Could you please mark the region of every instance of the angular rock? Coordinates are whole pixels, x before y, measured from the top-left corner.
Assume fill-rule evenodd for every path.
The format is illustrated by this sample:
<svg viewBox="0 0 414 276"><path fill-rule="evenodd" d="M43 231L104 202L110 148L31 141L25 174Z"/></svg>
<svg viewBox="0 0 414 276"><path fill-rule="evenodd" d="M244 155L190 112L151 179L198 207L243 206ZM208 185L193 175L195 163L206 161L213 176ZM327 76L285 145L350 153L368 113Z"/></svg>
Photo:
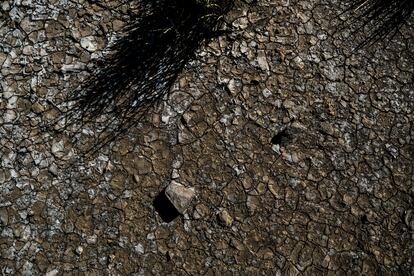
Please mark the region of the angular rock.
<svg viewBox="0 0 414 276"><path fill-rule="evenodd" d="M80 43L82 47L83 48L90 52L93 52L97 50L97 45L95 41L94 37L90 36L81 38Z"/></svg>
<svg viewBox="0 0 414 276"><path fill-rule="evenodd" d="M195 196L195 189L193 188L188 188L181 184L175 181L172 181L166 189L165 194L167 198L173 205L177 210L179 213L183 214L187 208L188 208L191 203L192 200Z"/></svg>
<svg viewBox="0 0 414 276"><path fill-rule="evenodd" d="M264 50L260 50L258 51L257 60L258 64L260 68L261 69L265 71L269 71L270 70L269 63L268 65L266 54Z"/></svg>
<svg viewBox="0 0 414 276"><path fill-rule="evenodd" d="M226 226L231 226L233 222L233 219L229 213L226 209L224 209L218 214L218 218L221 223Z"/></svg>
<svg viewBox="0 0 414 276"><path fill-rule="evenodd" d="M61 140L62 141L57 142L52 145L51 151L54 156L59 158L63 156L64 144L65 143Z"/></svg>

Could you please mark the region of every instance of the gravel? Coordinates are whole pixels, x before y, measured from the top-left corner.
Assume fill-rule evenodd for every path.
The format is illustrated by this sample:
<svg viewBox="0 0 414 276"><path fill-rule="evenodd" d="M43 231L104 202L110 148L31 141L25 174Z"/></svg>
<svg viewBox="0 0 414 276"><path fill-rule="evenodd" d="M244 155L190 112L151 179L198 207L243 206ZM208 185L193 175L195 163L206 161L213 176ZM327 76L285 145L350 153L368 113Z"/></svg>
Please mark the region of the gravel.
<svg viewBox="0 0 414 276"><path fill-rule="evenodd" d="M0 268L4 275L107 274L262 274L268 275L331 274L409 274L413 268L414 121L413 44L412 18L390 42L379 42L368 48L353 50L359 39L352 37L349 31L339 31L341 26L337 16L344 7L341 1L238 1L236 7L225 18L227 31L202 47L177 78L170 95L143 116L138 125L94 153L85 151L95 142L104 122L74 125L64 130L55 122L67 107L62 103L66 96L88 78L110 43L122 35L121 28L141 13L139 7L127 0L104 1L10 1L2 1L0 15L0 186ZM172 179L179 183L189 183L197 192L197 200L186 207L185 215L168 222L164 221L154 207L154 198L171 183Z"/></svg>

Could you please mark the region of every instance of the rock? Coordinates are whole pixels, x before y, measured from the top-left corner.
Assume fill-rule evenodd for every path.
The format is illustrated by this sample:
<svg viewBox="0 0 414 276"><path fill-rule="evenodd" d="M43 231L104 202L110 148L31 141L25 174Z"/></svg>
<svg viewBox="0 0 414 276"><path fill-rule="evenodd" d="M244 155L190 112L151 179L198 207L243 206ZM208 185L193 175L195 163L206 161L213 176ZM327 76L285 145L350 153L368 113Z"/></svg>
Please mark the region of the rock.
<svg viewBox="0 0 414 276"><path fill-rule="evenodd" d="M0 223L3 225L8 225L9 219L7 210L5 208L1 208L3 209L0 209Z"/></svg>
<svg viewBox="0 0 414 276"><path fill-rule="evenodd" d="M233 26L239 29L242 29L243 30L247 28L249 24L248 18L246 17L242 17L240 18L239 18L232 23Z"/></svg>
<svg viewBox="0 0 414 276"><path fill-rule="evenodd" d="M200 204L195 207L195 212L194 210L193 216L195 219L199 219L203 217L205 217L209 214L209 210L208 207L203 204Z"/></svg>
<svg viewBox="0 0 414 276"><path fill-rule="evenodd" d="M246 203L247 207L249 210L251 214L255 212L258 207L258 206L260 203L257 197L258 196L253 196L249 195L247 198L247 202Z"/></svg>
<svg viewBox="0 0 414 276"><path fill-rule="evenodd" d="M236 81L233 79L231 79L227 85L227 87L230 93L233 95L237 94L238 91Z"/></svg>
<svg viewBox="0 0 414 276"><path fill-rule="evenodd" d="M94 235L89 236L86 238L86 242L89 244L96 244L96 243L98 239L97 235L93 234Z"/></svg>
<svg viewBox="0 0 414 276"><path fill-rule="evenodd" d="M185 211L189 206L192 200L195 196L195 189L193 188L188 188L179 183L175 181L172 181L166 189L165 194L167 198L173 205L177 210L179 213L183 214Z"/></svg>
<svg viewBox="0 0 414 276"><path fill-rule="evenodd" d="M267 98L272 95L272 92L268 89L266 88L262 90L262 95L266 98Z"/></svg>
<svg viewBox="0 0 414 276"><path fill-rule="evenodd" d="M296 69L302 69L306 66L305 65L302 59L298 56L296 56L293 60L293 67Z"/></svg>
<svg viewBox="0 0 414 276"><path fill-rule="evenodd" d="M17 7L15 7L10 10L9 15L10 19L17 22L20 22L23 17L24 17L24 13ZM4 4L3 6L5 6Z"/></svg>
<svg viewBox="0 0 414 276"><path fill-rule="evenodd" d="M92 36L82 37L80 43L82 47L83 48L90 52L93 52L97 50L97 44L94 37Z"/></svg>
<svg viewBox="0 0 414 276"><path fill-rule="evenodd" d="M139 254L141 255L145 253L145 251L143 245L140 243L139 243L134 247L134 251Z"/></svg>
<svg viewBox="0 0 414 276"><path fill-rule="evenodd" d="M44 275L49 276L54 276L58 274L59 272L59 270L58 269L54 269L50 271L49 271Z"/></svg>
<svg viewBox="0 0 414 276"><path fill-rule="evenodd" d="M226 209L224 209L218 214L218 218L221 223L226 226L231 226L233 222L233 219L229 213Z"/></svg>
<svg viewBox="0 0 414 276"><path fill-rule="evenodd" d="M49 167L49 171L52 175L57 176L58 176L58 168L56 164L54 163L52 163Z"/></svg>
<svg viewBox="0 0 414 276"><path fill-rule="evenodd" d="M265 71L269 71L270 70L265 51L263 50L259 50L257 56L257 61L259 66L261 70Z"/></svg>
<svg viewBox="0 0 414 276"><path fill-rule="evenodd" d="M68 64L64 64L61 69L63 73L74 72L78 72L84 70L86 67L86 65L82 63L76 62L78 63Z"/></svg>
<svg viewBox="0 0 414 276"><path fill-rule="evenodd" d="M286 109L290 110L294 108L295 107L295 103L293 101L289 100L285 100L283 103L283 107Z"/></svg>
<svg viewBox="0 0 414 276"><path fill-rule="evenodd" d="M151 162L147 160L144 158L140 158L136 160L132 160L134 161L134 164L138 171L139 175L143 175L151 173L153 169Z"/></svg>
<svg viewBox="0 0 414 276"><path fill-rule="evenodd" d="M39 114L45 111L45 107L41 104L38 102L37 102L33 104L31 108L32 108L32 111L38 114Z"/></svg>
<svg viewBox="0 0 414 276"><path fill-rule="evenodd" d="M58 142L53 144L51 150L52 154L56 157L61 157L63 154L64 147L64 143L62 140Z"/></svg>
<svg viewBox="0 0 414 276"><path fill-rule="evenodd" d="M3 1L3 3L1 5L2 10L5 11L9 11L10 9L10 3L9 5L8 1Z"/></svg>
<svg viewBox="0 0 414 276"><path fill-rule="evenodd" d="M123 21L119 20L114 20L112 23L112 24L114 31L118 31L122 30L122 29L125 25L125 23Z"/></svg>
<svg viewBox="0 0 414 276"><path fill-rule="evenodd" d="M76 249L76 251L77 255L81 255L82 254L84 250L82 246L78 246Z"/></svg>
<svg viewBox="0 0 414 276"><path fill-rule="evenodd" d="M4 122L9 123L13 122L17 117L16 111L8 109L10 110L8 110L4 113L3 118Z"/></svg>

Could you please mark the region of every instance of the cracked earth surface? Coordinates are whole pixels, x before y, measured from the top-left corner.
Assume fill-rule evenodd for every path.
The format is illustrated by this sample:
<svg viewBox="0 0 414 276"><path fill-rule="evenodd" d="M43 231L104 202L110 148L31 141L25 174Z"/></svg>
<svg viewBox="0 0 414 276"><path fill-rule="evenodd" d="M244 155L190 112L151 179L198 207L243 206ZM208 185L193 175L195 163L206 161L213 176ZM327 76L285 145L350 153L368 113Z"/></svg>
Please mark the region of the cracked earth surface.
<svg viewBox="0 0 414 276"><path fill-rule="evenodd" d="M292 275L305 274L411 274L413 269L414 201L414 131L413 127L414 91L413 86L414 56L412 20L388 43L378 43L367 49L351 52L356 40L346 31L337 31L343 17L336 17L344 9L340 1L311 0L307 1L262 0L239 2L226 18L227 32L202 48L179 76L170 95L124 136L103 148L95 156L84 156L66 133L57 134L40 126L59 115L52 107L87 77L110 41L121 36L120 29L141 11L124 0L103 1L63 0L11 0L1 2L0 25L0 110L0 268L3 274L93 275L202 274ZM173 180L195 188L197 197L185 214L168 223L163 222L153 205L154 198ZM94 128L82 129L80 139L94 136Z"/></svg>

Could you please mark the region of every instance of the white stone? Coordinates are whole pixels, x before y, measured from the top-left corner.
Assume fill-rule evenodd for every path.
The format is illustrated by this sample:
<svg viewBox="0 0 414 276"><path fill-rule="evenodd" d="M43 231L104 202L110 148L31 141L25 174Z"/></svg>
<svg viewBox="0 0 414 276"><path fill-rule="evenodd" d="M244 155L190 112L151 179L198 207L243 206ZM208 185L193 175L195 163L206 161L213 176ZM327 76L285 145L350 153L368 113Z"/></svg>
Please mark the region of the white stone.
<svg viewBox="0 0 414 276"><path fill-rule="evenodd" d="M97 44L94 37L92 36L89 36L81 38L80 45L81 43L81 47L91 52L93 52L97 50Z"/></svg>
<svg viewBox="0 0 414 276"><path fill-rule="evenodd" d="M264 90L263 88L262 95L266 98L267 98L272 95L272 93L269 89L265 88Z"/></svg>
<svg viewBox="0 0 414 276"><path fill-rule="evenodd" d="M145 251L143 245L140 243L138 243L134 248L135 252L139 254L144 254Z"/></svg>
<svg viewBox="0 0 414 276"><path fill-rule="evenodd" d="M82 254L84 250L82 246L78 246L76 249L76 253L79 255L81 255Z"/></svg>
<svg viewBox="0 0 414 276"><path fill-rule="evenodd" d="M268 64L266 55L264 50L260 50L258 51L257 60L258 64L260 68L261 69L265 71L269 71L269 64Z"/></svg>
<svg viewBox="0 0 414 276"><path fill-rule="evenodd" d="M50 271L45 274L45 276L56 276L59 272L59 270L58 269L54 269Z"/></svg>

